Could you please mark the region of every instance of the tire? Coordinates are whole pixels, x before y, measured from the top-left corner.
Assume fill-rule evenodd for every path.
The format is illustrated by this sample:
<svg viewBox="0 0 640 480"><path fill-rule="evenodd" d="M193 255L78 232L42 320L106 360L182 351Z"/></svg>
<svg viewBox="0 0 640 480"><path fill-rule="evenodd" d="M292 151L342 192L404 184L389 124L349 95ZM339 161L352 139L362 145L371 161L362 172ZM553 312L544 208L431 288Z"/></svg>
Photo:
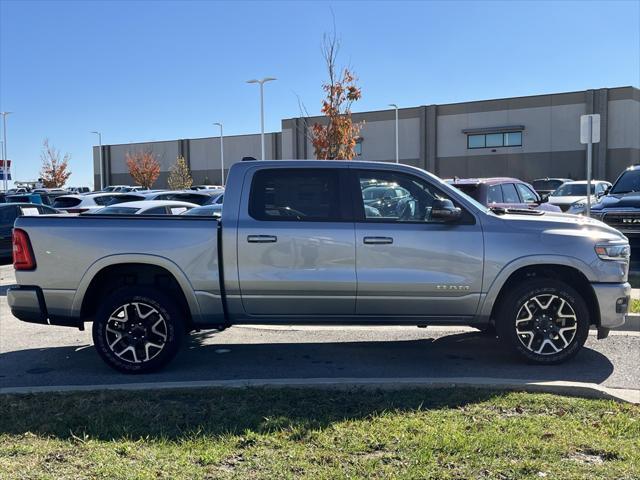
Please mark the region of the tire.
<svg viewBox="0 0 640 480"><path fill-rule="evenodd" d="M563 282L554 279L541 278L526 280L507 293L501 304L496 325L499 339L521 357L531 363L549 365L561 363L575 356L585 343L588 335L590 321L588 307L583 297L574 289Z"/></svg>
<svg viewBox="0 0 640 480"><path fill-rule="evenodd" d="M133 374L141 374L156 371L163 367L177 354L185 333L184 316L171 296L166 292L145 287L129 286L120 288L107 296L99 307L93 325L92 332L95 348L102 359L112 368L122 373Z"/></svg>

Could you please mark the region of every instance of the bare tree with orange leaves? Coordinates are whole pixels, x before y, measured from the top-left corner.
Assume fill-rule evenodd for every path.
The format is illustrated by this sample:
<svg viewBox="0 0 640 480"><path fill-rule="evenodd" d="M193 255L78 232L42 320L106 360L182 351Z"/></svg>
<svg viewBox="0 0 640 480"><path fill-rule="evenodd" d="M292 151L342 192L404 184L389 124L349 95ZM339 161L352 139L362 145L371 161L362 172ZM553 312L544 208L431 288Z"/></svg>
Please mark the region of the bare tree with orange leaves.
<svg viewBox="0 0 640 480"><path fill-rule="evenodd" d="M351 107L353 102L358 101L361 97L361 90L356 84L357 79L352 71L346 67L341 69L336 66L336 62L339 46L335 32L331 36L325 35L324 38L322 51L328 72L328 80L321 86L326 95L322 103L322 114L327 117L327 121L322 123L315 123L312 127L312 142L316 158L329 160L340 159L352 160L356 155L355 148L362 124L352 122Z"/></svg>
<svg viewBox="0 0 640 480"><path fill-rule="evenodd" d="M126 162L130 174L137 184L145 188L150 188L157 179L160 172L160 165L152 152L148 151L143 151L145 152L126 153Z"/></svg>
<svg viewBox="0 0 640 480"><path fill-rule="evenodd" d="M68 163L71 157L69 153L65 153L61 160L59 151L49 144L49 139L43 140L43 150L41 154L42 165L40 173L40 177L44 188L58 188L63 187L68 179L72 175L68 168Z"/></svg>

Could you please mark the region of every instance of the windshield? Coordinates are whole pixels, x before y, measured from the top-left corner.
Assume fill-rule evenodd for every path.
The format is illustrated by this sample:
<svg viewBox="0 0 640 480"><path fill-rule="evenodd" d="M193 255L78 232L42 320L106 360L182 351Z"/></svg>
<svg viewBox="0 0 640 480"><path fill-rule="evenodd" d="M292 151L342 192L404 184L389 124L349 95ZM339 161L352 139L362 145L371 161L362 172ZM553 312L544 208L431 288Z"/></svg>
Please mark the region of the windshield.
<svg viewBox="0 0 640 480"><path fill-rule="evenodd" d="M533 188L537 191L554 191L559 187L565 182L562 180L534 180L532 183Z"/></svg>
<svg viewBox="0 0 640 480"><path fill-rule="evenodd" d="M630 170L623 173L613 186L610 193L613 194L620 194L632 192L636 192L640 191L640 170Z"/></svg>
<svg viewBox="0 0 640 480"><path fill-rule="evenodd" d="M552 196L587 196L587 184L572 184L568 183L563 185L554 192L553 192ZM591 184L591 194L595 193L595 184Z"/></svg>
<svg viewBox="0 0 640 480"><path fill-rule="evenodd" d="M120 207L114 206L116 207L108 207L100 209L93 213L97 214L118 215L128 215L135 214L140 208L128 207Z"/></svg>

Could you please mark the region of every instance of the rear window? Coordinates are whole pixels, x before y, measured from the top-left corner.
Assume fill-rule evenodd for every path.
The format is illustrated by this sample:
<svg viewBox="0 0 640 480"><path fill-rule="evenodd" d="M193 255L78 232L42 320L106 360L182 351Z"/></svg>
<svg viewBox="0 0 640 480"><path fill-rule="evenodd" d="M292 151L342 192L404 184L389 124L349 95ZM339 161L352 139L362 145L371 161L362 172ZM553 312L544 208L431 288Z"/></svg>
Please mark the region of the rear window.
<svg viewBox="0 0 640 480"><path fill-rule="evenodd" d="M98 210L96 213L98 214L117 215L125 215L134 214L140 209L131 207L109 207Z"/></svg>
<svg viewBox="0 0 640 480"><path fill-rule="evenodd" d="M31 203L32 199L27 195L11 195L11 196L7 198L8 202L15 203Z"/></svg>
<svg viewBox="0 0 640 480"><path fill-rule="evenodd" d="M339 175L337 170L327 169L269 169L259 171L254 175L250 197L249 214L257 220L276 221L341 221Z"/></svg>
<svg viewBox="0 0 640 480"><path fill-rule="evenodd" d="M70 197L57 197L53 202L52 207L58 209L73 208L81 203L81 199Z"/></svg>
<svg viewBox="0 0 640 480"><path fill-rule="evenodd" d="M120 203L135 201L144 200L144 198L140 196L136 195L106 195L102 196L94 197L94 200L97 205L104 205L102 206L114 205Z"/></svg>

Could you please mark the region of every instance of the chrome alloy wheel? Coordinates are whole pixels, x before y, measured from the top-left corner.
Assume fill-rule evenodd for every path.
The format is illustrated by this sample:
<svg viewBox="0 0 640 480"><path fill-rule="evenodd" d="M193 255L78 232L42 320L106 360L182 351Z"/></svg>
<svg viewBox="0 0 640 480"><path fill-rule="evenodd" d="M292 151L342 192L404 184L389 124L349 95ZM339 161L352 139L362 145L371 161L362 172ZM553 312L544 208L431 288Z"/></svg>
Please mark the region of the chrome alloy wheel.
<svg viewBox="0 0 640 480"><path fill-rule="evenodd" d="M564 299L557 295L551 294L541 294L530 298L524 302L517 314L515 326L518 339L525 348L538 355L551 355L561 352L570 345L577 333L578 322L576 314L572 306Z"/></svg>
<svg viewBox="0 0 640 480"><path fill-rule="evenodd" d="M154 307L148 304L140 302L132 302L119 307L110 315L106 325L106 338L109 349L121 360L132 363L148 362L157 356L165 347L168 335L168 327L163 315Z"/></svg>

